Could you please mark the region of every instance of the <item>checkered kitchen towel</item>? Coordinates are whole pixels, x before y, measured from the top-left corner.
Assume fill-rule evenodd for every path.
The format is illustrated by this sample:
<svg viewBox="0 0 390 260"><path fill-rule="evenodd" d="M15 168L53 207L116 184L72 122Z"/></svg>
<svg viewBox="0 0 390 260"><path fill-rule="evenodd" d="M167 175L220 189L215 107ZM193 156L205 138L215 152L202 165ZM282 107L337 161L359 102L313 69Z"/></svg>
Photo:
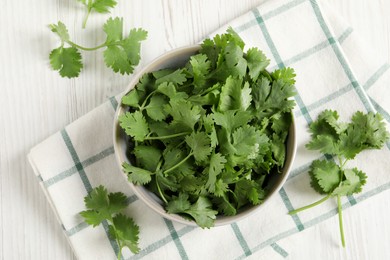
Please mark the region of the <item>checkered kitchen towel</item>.
<svg viewBox="0 0 390 260"><path fill-rule="evenodd" d="M103 184L111 191L121 191L127 194L129 204L126 213L135 219L141 228L140 241L141 252L134 256L128 251L123 252L123 259L136 259L144 257L148 259L241 259L251 255L256 259L261 256L270 259L279 254L286 257L287 252L277 245L277 241L306 229L337 214L334 200L330 200L318 207L294 216L287 215L288 211L315 201L321 197L309 186L308 168L312 160L322 157L318 153L306 150L304 146L309 140L307 125L324 109L330 108L339 110L342 120L348 120L356 110L381 112L389 121L390 104L386 99L390 94L390 80L389 65L374 57L367 48L362 48L352 30L339 21L338 16L313 0L295 0L285 1L271 0L228 24L233 27L250 47L256 46L263 50L271 60L271 70L291 65L296 71L298 93L295 98L297 105L295 110L298 138L298 151L291 175L279 194L262 210L246 219L231 225L204 230L175 223L160 217L129 192L114 158L112 139L112 123L118 100L114 98L68 126L32 149L29 159L76 255L80 259L114 259L119 246L108 239L107 224L94 228L87 226L78 213L84 209L83 197L94 187ZM354 161L355 165L368 173L369 179L362 193L346 198L343 202L343 207L348 208L390 187L390 175L387 171L390 167L390 145L379 151L366 152ZM218 33L226 31L224 26Z"/></svg>

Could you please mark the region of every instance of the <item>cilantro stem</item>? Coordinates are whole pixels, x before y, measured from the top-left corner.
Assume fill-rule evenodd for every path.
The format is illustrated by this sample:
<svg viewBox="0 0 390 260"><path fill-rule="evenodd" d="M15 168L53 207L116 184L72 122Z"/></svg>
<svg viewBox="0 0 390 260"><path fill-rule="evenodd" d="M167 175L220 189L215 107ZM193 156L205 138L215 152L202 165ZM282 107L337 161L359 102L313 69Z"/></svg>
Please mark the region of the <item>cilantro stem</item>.
<svg viewBox="0 0 390 260"><path fill-rule="evenodd" d="M157 174L156 176L156 185L160 195L163 200L167 205L168 203L168 202L163 194L161 189L159 185L158 178Z"/></svg>
<svg viewBox="0 0 390 260"><path fill-rule="evenodd" d="M308 205L294 210L289 212L290 215L298 214L297 213L305 210L316 206L324 202L330 198L331 196L331 194L328 194L327 196L313 203Z"/></svg>
<svg viewBox="0 0 390 260"><path fill-rule="evenodd" d="M177 168L181 165L193 155L193 152L190 153L190 154L181 161L174 166L169 169L165 171L164 170L164 174L167 174Z"/></svg>
<svg viewBox="0 0 390 260"><path fill-rule="evenodd" d="M86 28L86 24L92 9L92 7L88 7L86 16L85 17L83 21L82 28L84 29Z"/></svg>
<svg viewBox="0 0 390 260"><path fill-rule="evenodd" d="M77 44L69 40L68 41L64 41L73 47L86 51L93 51L98 49L101 48L108 46L107 43L104 43L95 47L90 47L92 48L86 47L84 47Z"/></svg>
<svg viewBox="0 0 390 260"><path fill-rule="evenodd" d="M339 218L339 226L341 238L343 248L344 246L345 248L345 241L343 225L342 214L342 208L340 195L337 195L338 212Z"/></svg>
<svg viewBox="0 0 390 260"><path fill-rule="evenodd" d="M344 168L344 167L348 161L348 159L345 159L344 163L341 158L342 157L338 157L339 161L340 169L343 170Z"/></svg>
<svg viewBox="0 0 390 260"><path fill-rule="evenodd" d="M147 101L155 92L156 91L152 91L152 92L148 94L148 95L143 102L140 108L139 108L141 112L143 109L144 109Z"/></svg>
<svg viewBox="0 0 390 260"><path fill-rule="evenodd" d="M190 132L184 132L180 133L164 136L148 137L144 138L144 140L159 140L172 138L180 136L182 136L190 134Z"/></svg>
<svg viewBox="0 0 390 260"><path fill-rule="evenodd" d="M122 247L123 247L118 239L117 242L119 246L119 248L117 256L117 260L120 260L121 259L121 255Z"/></svg>

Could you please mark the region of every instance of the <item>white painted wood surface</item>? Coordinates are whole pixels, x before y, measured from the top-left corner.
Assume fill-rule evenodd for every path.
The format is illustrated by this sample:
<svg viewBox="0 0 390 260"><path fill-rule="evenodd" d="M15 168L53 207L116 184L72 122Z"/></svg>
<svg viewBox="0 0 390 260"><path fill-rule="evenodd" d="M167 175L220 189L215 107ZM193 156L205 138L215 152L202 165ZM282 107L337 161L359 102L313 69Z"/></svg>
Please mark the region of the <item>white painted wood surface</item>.
<svg viewBox="0 0 390 260"><path fill-rule="evenodd" d="M105 37L100 27L110 15L91 14L86 30L80 29L85 13L80 4L74 0L45 1L41 0L3 0L0 9L0 213L0 259L71 259L75 258L49 205L44 196L26 159L29 149L66 125L86 113L126 87L130 77L115 74L104 66L101 52L83 53L85 67L79 78L70 80L61 78L48 68L48 54L59 42L48 29L47 25L61 20L68 26L71 37L78 43L89 46L101 43ZM124 16L125 28L142 27L149 31L149 40L143 45L142 64L146 63L168 49L194 43L223 24L260 4L263 0L174 0L170 1L144 0L120 0L112 16ZM390 190L364 202L359 208L351 208L344 214L347 248L343 250L339 245L338 221L336 217L294 236L293 240L278 242L287 251L290 259L390 259L390 225L388 220L390 212ZM390 0L328 0L329 4L340 12L362 37L390 62Z"/></svg>

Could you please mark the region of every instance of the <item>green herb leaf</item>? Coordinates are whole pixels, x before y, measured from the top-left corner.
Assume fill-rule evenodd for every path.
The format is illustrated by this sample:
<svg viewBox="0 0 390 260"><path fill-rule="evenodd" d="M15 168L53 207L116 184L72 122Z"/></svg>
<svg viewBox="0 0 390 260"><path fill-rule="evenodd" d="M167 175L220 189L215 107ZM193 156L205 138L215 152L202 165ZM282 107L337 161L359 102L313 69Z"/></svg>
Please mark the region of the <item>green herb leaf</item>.
<svg viewBox="0 0 390 260"><path fill-rule="evenodd" d="M67 28L62 22L58 22L58 24L52 24L48 27L60 38L61 42L60 47L53 49L49 56L51 65L54 70L58 70L61 76L71 78L78 76L83 66L79 50L88 51L93 51L102 48L107 48L103 53L105 62L107 66L112 68L114 72L119 72L122 74L129 74L133 72L134 68L140 62L140 42L146 39L147 35L146 31L142 29L132 29L127 37L123 37L123 19L118 17L114 18L109 18L103 27L103 29L107 36L106 41L102 44L95 47L89 48L81 46L71 41ZM104 3L117 3L112 0L97 0L93 2L88 0L88 3L83 2L88 6L90 12L95 4L97 9L103 11ZM69 45L71 47L64 47L65 44Z"/></svg>
<svg viewBox="0 0 390 260"><path fill-rule="evenodd" d="M188 145L191 149L196 161L200 162L206 160L210 154L211 153L211 149L210 145L211 141L208 135L203 132L199 132L197 133L193 132L190 136L186 136L185 140Z"/></svg>
<svg viewBox="0 0 390 260"><path fill-rule="evenodd" d="M318 160L313 161L310 168L311 185L317 192L328 195L324 198L314 203L292 211L291 215L318 205L322 203L331 197L337 197L340 231L342 245L345 246L344 234L342 220L342 213L341 196L348 196L360 192L366 181L367 175L356 168L349 169L345 167L346 163L353 158L359 153L366 149L380 149L389 138L390 134L386 130L385 124L380 114L375 114L371 112L365 114L359 111L354 114L350 123L338 122L339 116L337 111L329 110L324 110L310 126L311 140L306 146L310 150L319 150L323 153L337 156L339 162L338 166L334 161ZM282 71L272 76L282 78L287 82L292 72Z"/></svg>
<svg viewBox="0 0 390 260"><path fill-rule="evenodd" d="M127 198L122 192L108 193L106 188L101 185L92 190L84 199L85 205L88 210L80 212L80 214L88 224L94 227L107 220L110 224L108 225L110 238L116 241L119 247L118 258L119 258L123 247L127 247L135 254L139 252L138 239L139 241L139 228L132 219L119 212L127 207Z"/></svg>
<svg viewBox="0 0 390 260"><path fill-rule="evenodd" d="M66 48L60 47L56 49L53 49L49 56L51 65L54 70L58 70L61 76L70 78L77 77L83 67L81 60L82 58L80 52L76 48L72 47Z"/></svg>
<svg viewBox="0 0 390 260"><path fill-rule="evenodd" d="M343 171L343 175L345 176L345 180L342 181L339 187L335 188L332 193L332 195L336 195L343 196L351 195L355 193L358 193L362 191L362 188L366 182L367 177L365 173L355 168L352 169L347 169Z"/></svg>
<svg viewBox="0 0 390 260"><path fill-rule="evenodd" d="M151 176L153 173L153 172L137 167L131 165L125 162L125 163L122 164L123 169L128 175L128 179L129 181L139 185L143 185L149 183L151 180Z"/></svg>
<svg viewBox="0 0 390 260"><path fill-rule="evenodd" d="M249 50L248 48L246 59L248 64L249 72L249 76L252 78L253 82L257 80L261 72L262 71L269 65L270 61L266 57L262 51L261 51L257 48L250 48Z"/></svg>
<svg viewBox="0 0 390 260"><path fill-rule="evenodd" d="M128 217L123 214L119 213L113 217L113 227L115 228L110 228L110 232L111 236L115 237L115 239L119 241L121 248L128 247L132 253L136 254L139 253L140 249L138 245L139 235L139 226L135 224L134 220Z"/></svg>
<svg viewBox="0 0 390 260"><path fill-rule="evenodd" d="M131 136L137 141L143 141L145 138L149 133L149 128L147 122L145 118L140 111L136 111L132 113L128 112L127 112L119 117L120 126L125 130L127 134Z"/></svg>
<svg viewBox="0 0 390 260"><path fill-rule="evenodd" d="M322 194L326 194L331 192L339 185L340 181L340 170L339 166L332 161L320 160L315 160L311 164L309 173L311 177L311 184L313 188L317 191Z"/></svg>

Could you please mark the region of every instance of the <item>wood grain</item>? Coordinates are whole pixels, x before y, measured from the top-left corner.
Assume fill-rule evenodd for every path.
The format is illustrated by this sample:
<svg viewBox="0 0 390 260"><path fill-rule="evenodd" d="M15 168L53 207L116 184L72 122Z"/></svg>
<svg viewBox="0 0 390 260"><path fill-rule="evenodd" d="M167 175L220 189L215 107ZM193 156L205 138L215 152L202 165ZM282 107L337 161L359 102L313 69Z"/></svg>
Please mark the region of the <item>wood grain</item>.
<svg viewBox="0 0 390 260"><path fill-rule="evenodd" d="M105 38L101 28L108 15L93 14L88 21L87 29L82 30L81 25L85 12L75 0L37 1L20 1L4 0L0 12L0 105L0 259L74 259L73 254L51 209L44 196L26 159L29 149L63 127L91 110L113 95L120 93L129 81L131 76L116 75L104 66L101 52L83 53L85 68L78 79L61 79L57 73L50 70L48 63L48 52L59 43L46 26L59 20L67 24L71 37L78 43L88 46L98 45ZM124 17L125 28L142 27L149 31L149 37L142 50L143 64L169 49L198 42L206 35L232 19L237 17L263 2L259 0L197 0L188 1L178 0L128 0L120 2L111 15ZM386 248L390 243L390 227L387 222L390 211L389 190L367 201L358 209L350 209L345 215L345 225L348 248L344 249L339 248L337 219L333 218L295 236L293 240L280 241L280 245L288 251L290 259L390 259L390 250ZM385 0L328 0L329 4L340 11L346 20L366 39L368 43L390 60L390 20L388 13L390 2ZM257 260L259 255L255 254L252 258Z"/></svg>

